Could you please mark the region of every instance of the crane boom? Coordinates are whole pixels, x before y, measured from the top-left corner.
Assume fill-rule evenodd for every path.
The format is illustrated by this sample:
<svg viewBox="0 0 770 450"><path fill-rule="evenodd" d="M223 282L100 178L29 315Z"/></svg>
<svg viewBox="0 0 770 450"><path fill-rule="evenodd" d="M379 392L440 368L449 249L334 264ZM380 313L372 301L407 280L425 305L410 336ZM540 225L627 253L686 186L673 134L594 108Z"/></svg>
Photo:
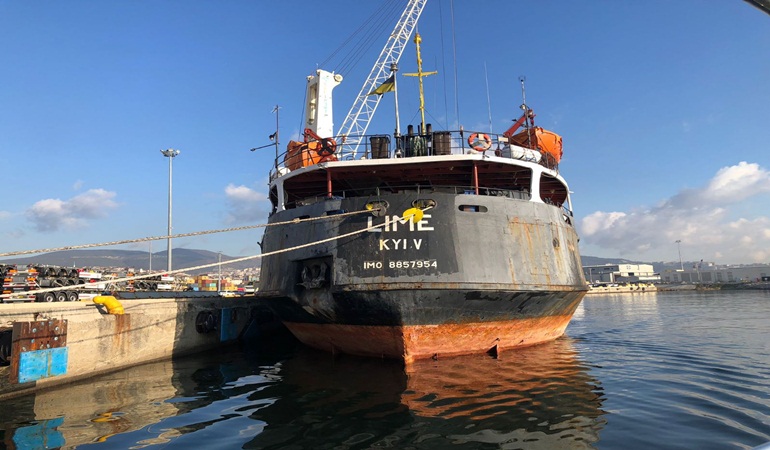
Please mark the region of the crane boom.
<svg viewBox="0 0 770 450"><path fill-rule="evenodd" d="M393 63L397 64L425 6L427 0L409 0L407 5L389 38L372 68L357 97L338 132L339 136L346 136L344 145L350 148L355 153L362 137L365 133L380 101L382 95L368 95L390 76L386 71Z"/></svg>

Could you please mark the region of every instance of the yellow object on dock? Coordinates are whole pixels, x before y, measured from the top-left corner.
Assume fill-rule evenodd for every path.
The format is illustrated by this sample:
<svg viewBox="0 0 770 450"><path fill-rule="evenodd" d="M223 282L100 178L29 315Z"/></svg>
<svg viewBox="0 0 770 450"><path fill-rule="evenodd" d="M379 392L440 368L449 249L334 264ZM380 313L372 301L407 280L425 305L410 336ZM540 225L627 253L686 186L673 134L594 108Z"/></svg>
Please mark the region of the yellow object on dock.
<svg viewBox="0 0 770 450"><path fill-rule="evenodd" d="M121 303L113 296L100 296L102 295L94 297L93 302L105 306L109 314L113 314L118 315L124 314L124 309Z"/></svg>

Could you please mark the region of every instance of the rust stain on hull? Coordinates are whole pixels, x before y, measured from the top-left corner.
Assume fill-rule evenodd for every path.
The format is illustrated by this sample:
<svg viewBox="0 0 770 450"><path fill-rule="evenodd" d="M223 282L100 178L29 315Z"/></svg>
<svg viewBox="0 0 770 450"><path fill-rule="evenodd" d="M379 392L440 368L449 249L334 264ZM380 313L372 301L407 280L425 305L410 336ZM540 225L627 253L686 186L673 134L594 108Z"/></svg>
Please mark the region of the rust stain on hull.
<svg viewBox="0 0 770 450"><path fill-rule="evenodd" d="M437 357L489 352L494 351L499 356L507 350L551 341L562 336L573 314L565 315L518 319L493 322L433 325L392 326L373 326L299 323L285 322L286 326L300 341L309 346L334 353L344 353L361 356L401 359L408 364L416 360Z"/></svg>

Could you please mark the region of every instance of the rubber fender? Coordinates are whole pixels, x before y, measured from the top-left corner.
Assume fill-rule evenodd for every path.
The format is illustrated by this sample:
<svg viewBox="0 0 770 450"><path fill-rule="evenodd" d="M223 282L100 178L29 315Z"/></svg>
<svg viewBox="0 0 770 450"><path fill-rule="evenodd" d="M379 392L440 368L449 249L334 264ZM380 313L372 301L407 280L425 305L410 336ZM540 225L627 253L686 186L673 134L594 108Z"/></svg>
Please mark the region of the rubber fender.
<svg viewBox="0 0 770 450"><path fill-rule="evenodd" d="M7 330L3 331L0 331L0 365L5 365L10 363L11 352L12 344L12 330Z"/></svg>
<svg viewBox="0 0 770 450"><path fill-rule="evenodd" d="M104 296L100 295L93 298L93 302L105 306L109 314L113 314L118 315L124 314L124 309L121 303L113 296Z"/></svg>
<svg viewBox="0 0 770 450"><path fill-rule="evenodd" d="M217 320L215 315L210 311L202 311L197 314L195 325L197 332L201 334L205 334L213 331L217 329Z"/></svg>

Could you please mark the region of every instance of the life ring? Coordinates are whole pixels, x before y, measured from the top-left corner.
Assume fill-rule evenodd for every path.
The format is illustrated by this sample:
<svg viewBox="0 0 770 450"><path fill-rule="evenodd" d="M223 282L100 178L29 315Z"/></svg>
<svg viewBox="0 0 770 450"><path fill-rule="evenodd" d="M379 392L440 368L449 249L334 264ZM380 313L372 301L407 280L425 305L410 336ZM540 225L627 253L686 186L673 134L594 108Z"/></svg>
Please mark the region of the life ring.
<svg viewBox="0 0 770 450"><path fill-rule="evenodd" d="M336 149L336 141L331 138L324 138L320 140L320 147L317 151L318 155L324 157L330 156L334 154Z"/></svg>
<svg viewBox="0 0 770 450"><path fill-rule="evenodd" d="M468 144L475 150L479 152L485 151L491 148L492 144L492 141L489 135L484 133L474 133L469 136L468 140Z"/></svg>

